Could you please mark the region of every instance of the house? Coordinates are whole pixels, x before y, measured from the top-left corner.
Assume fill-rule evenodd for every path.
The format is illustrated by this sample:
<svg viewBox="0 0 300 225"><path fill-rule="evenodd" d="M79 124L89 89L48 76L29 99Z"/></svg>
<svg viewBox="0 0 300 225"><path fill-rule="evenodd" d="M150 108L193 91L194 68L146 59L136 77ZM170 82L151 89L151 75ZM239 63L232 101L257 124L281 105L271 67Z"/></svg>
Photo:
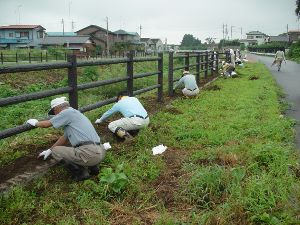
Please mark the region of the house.
<svg viewBox="0 0 300 225"><path fill-rule="evenodd" d="M289 32L288 30L289 41L293 43L294 43L300 40L300 30L290 30Z"/></svg>
<svg viewBox="0 0 300 225"><path fill-rule="evenodd" d="M109 49L114 45L115 41L115 33L112 32L96 25L91 25L75 32L78 35L89 35L91 39L92 42L95 43L96 46L101 46L102 51L103 50L107 49L106 47L108 41L108 45ZM107 37L107 32L108 34L108 40Z"/></svg>
<svg viewBox="0 0 300 225"><path fill-rule="evenodd" d="M42 48L53 47L59 47L59 46L72 50L76 52L89 52L93 50L95 46L91 39L89 35L79 35L75 36L46 36L41 43Z"/></svg>
<svg viewBox="0 0 300 225"><path fill-rule="evenodd" d="M122 29L118 30L112 33L116 34L115 35L115 42L126 42L135 43L139 43L140 39L140 37L138 33L136 32L128 32L124 30L120 30Z"/></svg>
<svg viewBox="0 0 300 225"><path fill-rule="evenodd" d="M257 45L264 44L267 40L268 35L267 37L267 35L259 31L252 31L247 33L246 32L247 38L248 39L244 39L240 40L240 42L245 44L245 46L253 45Z"/></svg>
<svg viewBox="0 0 300 225"><path fill-rule="evenodd" d="M140 43L143 44L145 51L151 53L153 51L154 51L154 44L152 40L150 39L152 38L140 38ZM153 46L153 49L152 48Z"/></svg>
<svg viewBox="0 0 300 225"><path fill-rule="evenodd" d="M274 36L268 36L267 38L267 42L275 42L288 43L289 41L289 36L286 34L280 34L282 35Z"/></svg>
<svg viewBox="0 0 300 225"><path fill-rule="evenodd" d="M15 49L18 48L34 48L39 47L40 42L42 41L45 35L45 28L39 25L9 25L7 26L0 26L0 47L3 48Z"/></svg>
<svg viewBox="0 0 300 225"><path fill-rule="evenodd" d="M164 46L163 42L159 39L153 39L152 37L151 41L153 42L153 46L151 46L151 50L152 49L157 52L160 52L164 50Z"/></svg>

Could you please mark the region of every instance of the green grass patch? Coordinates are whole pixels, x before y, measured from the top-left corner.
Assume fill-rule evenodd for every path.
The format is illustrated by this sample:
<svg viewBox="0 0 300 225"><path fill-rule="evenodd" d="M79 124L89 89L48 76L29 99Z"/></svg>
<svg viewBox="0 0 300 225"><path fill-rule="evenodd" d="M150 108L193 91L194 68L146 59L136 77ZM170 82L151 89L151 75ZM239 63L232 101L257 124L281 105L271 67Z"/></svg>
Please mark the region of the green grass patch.
<svg viewBox="0 0 300 225"><path fill-rule="evenodd" d="M45 176L22 188L18 187L0 198L0 221L4 224L126 224L300 224L296 217L300 210L299 174L298 155L293 144L294 134L294 121L281 115L285 108L280 99L282 95L270 73L262 64L248 64L243 68L238 69L239 77L232 79L219 79L214 83L218 88L205 88L197 98L189 99L180 97L164 107L160 112L150 116L151 123L149 127L141 131L132 145L114 143L101 165L102 172L99 176L87 181L79 183L73 182L63 168L55 167ZM167 152L160 156L151 156L151 148L160 144L168 146ZM89 118L94 119L97 113L102 113L105 108L88 113ZM255 75L260 79L248 79Z"/></svg>

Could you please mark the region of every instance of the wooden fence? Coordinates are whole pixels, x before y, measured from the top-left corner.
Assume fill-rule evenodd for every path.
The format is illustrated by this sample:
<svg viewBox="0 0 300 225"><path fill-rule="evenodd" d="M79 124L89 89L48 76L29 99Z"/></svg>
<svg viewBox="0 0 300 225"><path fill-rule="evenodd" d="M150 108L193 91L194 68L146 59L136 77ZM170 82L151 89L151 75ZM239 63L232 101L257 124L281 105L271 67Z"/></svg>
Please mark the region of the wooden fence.
<svg viewBox="0 0 300 225"><path fill-rule="evenodd" d="M68 86L50 90L10 97L0 99L0 107L7 106L57 95L68 93L69 97L70 106L78 110L78 92L84 90L127 81L127 90L130 96L136 95L156 89L157 89L157 101L163 101L163 54L159 53L157 57L135 57L133 52L127 54L127 57L117 59L95 60L77 62L77 59L75 55L68 55L67 62L62 62L38 64L17 65L8 67L0 67L0 74L7 73L27 72L32 71L37 71L68 68ZM169 53L169 74L168 79L169 89L169 95L173 95L173 82L174 82L180 79L173 79L173 72L176 70L184 69L188 70L189 68L196 67L196 73L197 81L199 84L200 78L201 72L206 78L210 69L212 73L215 67L218 72L218 66L219 56L225 53L203 52L201 53L195 53L191 54L187 53L183 55L178 55L174 56L173 53ZM81 84L77 84L77 68L81 67L92 66L111 65L114 64L126 64L127 73L125 77L111 79ZM0 131L0 140L35 128L30 125L26 124ZM134 63L143 62L148 62L153 61L157 62L157 70L155 71L138 74L134 74ZM136 79L156 75L157 75L157 84L141 89L134 91L134 80ZM79 108L79 111L86 112L112 103L116 101L116 97L112 98ZM173 68L173 58L184 58L185 60L184 66ZM196 64L190 64L190 58L192 58L196 56Z"/></svg>

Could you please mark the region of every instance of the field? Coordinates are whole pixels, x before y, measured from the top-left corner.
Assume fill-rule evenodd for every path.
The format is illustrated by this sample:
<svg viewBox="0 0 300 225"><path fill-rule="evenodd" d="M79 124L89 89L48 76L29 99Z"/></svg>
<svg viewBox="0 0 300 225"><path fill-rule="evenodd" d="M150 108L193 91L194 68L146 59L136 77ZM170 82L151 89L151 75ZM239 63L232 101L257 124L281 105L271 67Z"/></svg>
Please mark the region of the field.
<svg viewBox="0 0 300 225"><path fill-rule="evenodd" d="M142 100L150 114L151 123L149 127L141 131L132 145L116 142L107 131L105 123L97 128L103 141L111 141L113 147L108 151L105 159L101 164L101 172L98 177L79 183L72 181L66 171L60 166L55 167L44 176L25 186L19 186L0 198L0 224L177 224L298 224L300 191L299 184L300 168L298 164L299 157L293 144L294 133L293 126L295 122L284 115L286 104L282 99L283 95L276 85L271 75L262 64L249 64L245 68L238 70L239 77L230 79L221 78L203 89L199 97L194 99L182 98L178 91L175 98L165 98L165 104L156 103L152 94L142 96ZM39 150L54 141L58 131L37 129L1 142L1 165L5 165L22 155ZM1 115L1 129L22 123L31 117L42 118L48 109L49 99L21 104L17 108L7 107ZM20 93L62 85L65 81L63 73L53 71L50 76L40 75L41 82L51 77L51 81L38 85L29 81L16 87L18 79L7 75L5 85L0 85L2 97L9 96L11 92ZM80 105L93 103L97 98L115 94L109 88L89 91L81 96ZM157 156L151 155L151 148L164 143L168 148L164 154ZM86 113L92 121L108 107ZM104 68L99 73L123 74L121 69ZM140 86L156 81L150 78L136 84ZM81 71L81 83L89 78ZM154 67L152 65L142 65L138 70ZM119 86L112 90L123 89Z"/></svg>

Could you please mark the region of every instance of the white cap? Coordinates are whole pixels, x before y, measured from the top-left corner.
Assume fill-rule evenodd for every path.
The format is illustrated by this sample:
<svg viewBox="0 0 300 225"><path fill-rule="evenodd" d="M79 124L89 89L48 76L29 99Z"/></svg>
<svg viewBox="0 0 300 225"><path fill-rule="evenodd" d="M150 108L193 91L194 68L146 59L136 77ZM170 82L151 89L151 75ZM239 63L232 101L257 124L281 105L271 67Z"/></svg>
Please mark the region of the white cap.
<svg viewBox="0 0 300 225"><path fill-rule="evenodd" d="M55 107L64 103L68 103L67 98L65 97L58 97L60 98L56 98L51 101L51 108L49 112L47 113L50 115L54 115L54 109L53 111L54 107Z"/></svg>

